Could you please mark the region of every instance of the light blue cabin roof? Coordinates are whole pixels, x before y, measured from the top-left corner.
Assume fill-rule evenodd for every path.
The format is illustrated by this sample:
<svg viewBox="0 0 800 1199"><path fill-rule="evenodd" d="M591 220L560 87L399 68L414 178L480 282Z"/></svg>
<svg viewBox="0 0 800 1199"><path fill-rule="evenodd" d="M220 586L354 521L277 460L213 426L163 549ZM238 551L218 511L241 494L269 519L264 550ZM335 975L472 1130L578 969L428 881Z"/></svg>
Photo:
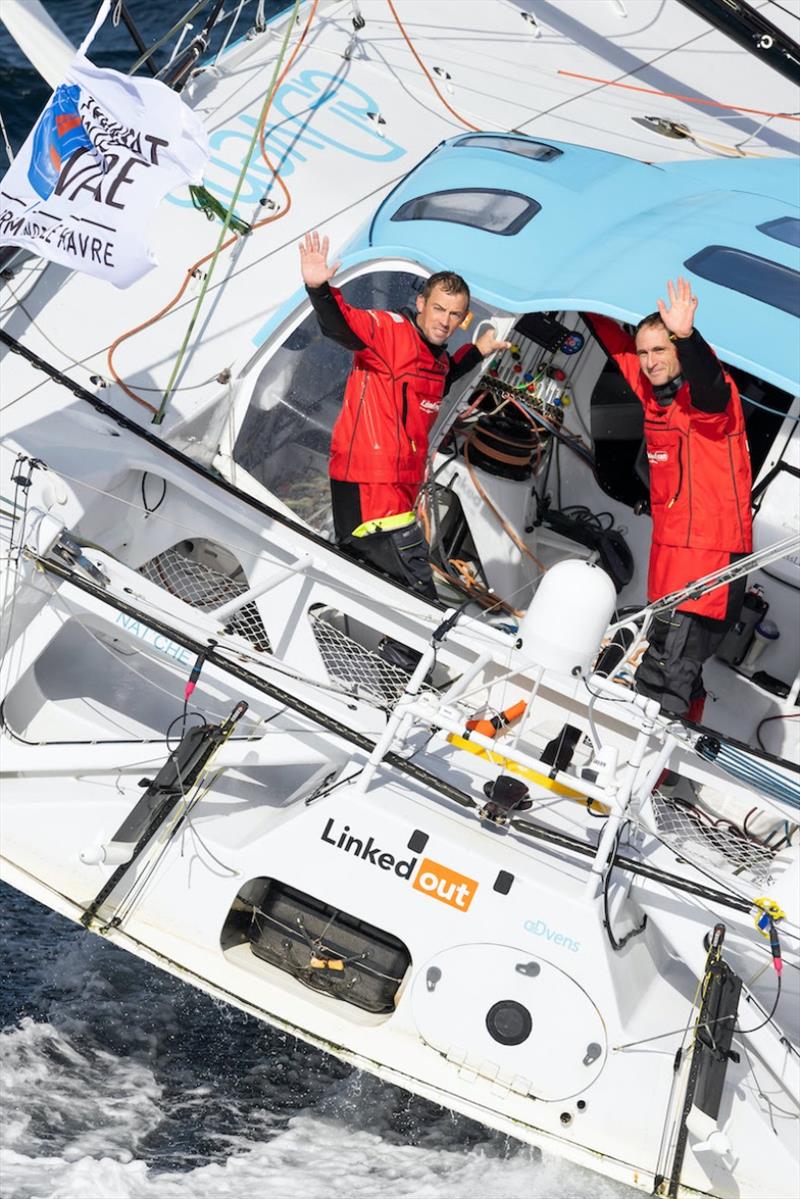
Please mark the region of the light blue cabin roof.
<svg viewBox="0 0 800 1199"><path fill-rule="evenodd" d="M547 141L562 153L550 161L538 161L501 150L475 147L466 135L442 143L405 178L382 203L368 229L348 246L344 265L368 259L409 258L433 271L447 269L463 274L478 299L509 311L560 310L598 311L631 322L654 310L668 278L688 275L699 298L698 327L725 360L792 392L800 385L800 345L796 316L691 272L683 264L707 246L728 246L799 270L800 249L757 229L766 222L799 215L800 167L796 159L697 161L652 165L602 151ZM538 202L542 208L517 233L506 236L451 221L420 219L398 221L391 218L405 202L434 192L461 189L488 188L519 193Z"/></svg>

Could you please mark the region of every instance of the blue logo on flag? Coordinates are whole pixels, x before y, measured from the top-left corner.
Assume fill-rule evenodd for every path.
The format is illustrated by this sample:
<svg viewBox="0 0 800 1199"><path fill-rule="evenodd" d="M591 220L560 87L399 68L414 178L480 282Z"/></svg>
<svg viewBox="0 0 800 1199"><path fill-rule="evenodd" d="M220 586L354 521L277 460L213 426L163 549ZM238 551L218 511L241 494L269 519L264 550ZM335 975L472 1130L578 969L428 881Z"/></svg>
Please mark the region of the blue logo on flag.
<svg viewBox="0 0 800 1199"><path fill-rule="evenodd" d="M80 89L77 85L58 85L50 103L40 118L35 129L30 162L28 168L28 178L31 185L43 200L47 200L54 190L63 165L76 151L92 144L83 127L78 109Z"/></svg>

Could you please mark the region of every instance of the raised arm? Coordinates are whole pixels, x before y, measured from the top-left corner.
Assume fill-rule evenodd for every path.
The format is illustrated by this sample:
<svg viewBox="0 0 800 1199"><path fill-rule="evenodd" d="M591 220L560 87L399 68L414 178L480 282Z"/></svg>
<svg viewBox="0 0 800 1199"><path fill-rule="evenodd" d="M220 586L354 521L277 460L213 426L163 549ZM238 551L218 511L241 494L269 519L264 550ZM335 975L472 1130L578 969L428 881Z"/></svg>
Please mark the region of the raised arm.
<svg viewBox="0 0 800 1199"><path fill-rule="evenodd" d="M602 347L615 363L630 387L641 399L641 372L638 357L636 353L634 339L620 327L616 321L600 314L586 313L584 317Z"/></svg>
<svg viewBox="0 0 800 1199"><path fill-rule="evenodd" d="M328 264L329 240L315 231L305 235L304 241L300 243L301 273L323 334L350 351L372 349L382 358L386 356L390 319L387 314L351 306L344 299L338 289L330 287L330 281L341 263Z"/></svg>
<svg viewBox="0 0 800 1199"><path fill-rule="evenodd" d="M306 234L304 239L299 245L302 278L318 320L319 327L324 336L351 351L365 349L365 343L357 334L348 322L340 304L330 286L330 282L339 266L339 262L328 265L329 237L321 237L317 230Z"/></svg>
<svg viewBox="0 0 800 1199"><path fill-rule="evenodd" d="M675 285L669 280L667 285L668 305L659 297L658 311L665 326L674 340L682 374L690 389L692 405L701 412L715 414L724 412L731 398L730 384L714 352L694 327L694 319L698 303L697 297L693 295L688 280L679 276Z"/></svg>

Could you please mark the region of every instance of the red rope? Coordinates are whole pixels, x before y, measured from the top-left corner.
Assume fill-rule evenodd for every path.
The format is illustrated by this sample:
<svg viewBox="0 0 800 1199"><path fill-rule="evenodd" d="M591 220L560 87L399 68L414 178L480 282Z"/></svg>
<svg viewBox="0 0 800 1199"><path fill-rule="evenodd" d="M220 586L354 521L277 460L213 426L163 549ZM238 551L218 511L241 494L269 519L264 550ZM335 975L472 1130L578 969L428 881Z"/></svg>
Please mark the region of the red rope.
<svg viewBox="0 0 800 1199"><path fill-rule="evenodd" d="M592 82L604 85L660 97L669 98L691 103L732 110L768 117L774 117L786 119L793 121L800 121L800 117L787 113L766 111L734 104L729 104L699 97L665 92L572 72L559 69L557 73L563 76Z"/></svg>
<svg viewBox="0 0 800 1199"><path fill-rule="evenodd" d="M405 40L412 54L425 75L437 96L446 109L460 122L469 129L481 133L480 127L473 124L466 119L451 106L442 94L437 85L414 46L401 21L392 0L386 0L401 33Z"/></svg>

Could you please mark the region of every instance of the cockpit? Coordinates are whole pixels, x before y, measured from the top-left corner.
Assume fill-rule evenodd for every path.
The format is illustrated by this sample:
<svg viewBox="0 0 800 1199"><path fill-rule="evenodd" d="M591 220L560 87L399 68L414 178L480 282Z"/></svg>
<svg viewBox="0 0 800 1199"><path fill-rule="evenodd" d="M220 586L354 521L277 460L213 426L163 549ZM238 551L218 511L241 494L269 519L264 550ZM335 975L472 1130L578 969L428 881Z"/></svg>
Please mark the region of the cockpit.
<svg viewBox="0 0 800 1199"><path fill-rule="evenodd" d="M447 604L471 602L511 620L526 609L544 571L566 557L596 560L614 580L620 612L644 605L651 534L648 463L644 450L642 406L595 335L589 318L595 311L614 317L628 330L649 310L670 276L688 272L703 297L698 325L735 381L742 397L754 484L757 548L774 542L792 526L800 458L792 351L800 276L795 266L798 229L782 164L774 164L771 199L748 190L745 163L651 165L567 145L546 145L517 135L475 134L443 143L390 193L349 251L335 281L349 305L398 312L410 308L429 274L447 268L461 272L473 290L470 312L447 346L451 355L490 324L512 345L461 378L446 396L431 435L426 478L417 504L440 599ZM301 292L277 314L245 368L220 449L233 481L331 542L333 535L328 469L329 442L352 361L351 354L323 336L307 296ZM766 598L774 625L790 630L800 577L798 563L785 558L748 581ZM793 634L765 648L760 679L769 694L784 696L800 670L800 646ZM753 629L748 622L724 642L717 661L737 671ZM646 273L632 249L646 245Z"/></svg>

